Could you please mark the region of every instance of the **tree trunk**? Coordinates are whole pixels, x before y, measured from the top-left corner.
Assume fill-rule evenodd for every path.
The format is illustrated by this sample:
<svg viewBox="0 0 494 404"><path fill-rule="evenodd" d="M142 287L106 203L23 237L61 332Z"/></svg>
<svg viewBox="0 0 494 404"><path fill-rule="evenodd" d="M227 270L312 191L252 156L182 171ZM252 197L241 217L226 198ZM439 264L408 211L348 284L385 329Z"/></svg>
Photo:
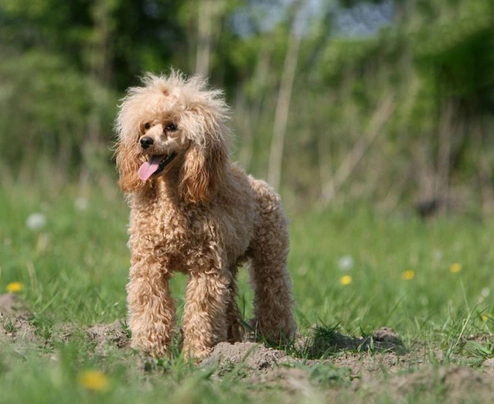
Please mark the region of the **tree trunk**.
<svg viewBox="0 0 494 404"><path fill-rule="evenodd" d="M198 7L198 18L197 29L198 27L196 62L195 69L195 73L205 77L209 77L210 65L210 58L212 43L212 27L214 0L200 0Z"/></svg>
<svg viewBox="0 0 494 404"><path fill-rule="evenodd" d="M449 191L451 166L452 140L454 134L458 129L454 122L454 111L455 109L452 101L446 101L443 109L442 110L438 131L438 146L437 167L437 171L435 189L435 200L439 201L441 206L445 208L449 199Z"/></svg>
<svg viewBox="0 0 494 404"><path fill-rule="evenodd" d="M239 126L242 130L242 141L240 142L239 159L241 165L249 172L251 168L254 149L254 134L259 128L263 107L263 103L266 93L266 89L269 79L268 74L270 67L270 49L266 49L260 48L255 69L251 80L255 85L257 90L254 94L255 101L253 102L245 96L244 88L246 84L239 88L237 94L235 111L237 111L235 119L239 122Z"/></svg>
<svg viewBox="0 0 494 404"><path fill-rule="evenodd" d="M301 39L292 32L290 34L287 52L285 56L284 64L276 108L272 141L271 145L268 172L268 182L276 189L280 188L283 153L291 96L298 58L299 50Z"/></svg>
<svg viewBox="0 0 494 404"><path fill-rule="evenodd" d="M112 0L97 0L94 5L93 10L93 29L94 33L90 40L88 46L89 50L85 61L89 76L93 82L95 107L92 110L86 123L86 128L87 136L84 143L81 147L83 155L83 163L81 169L79 183L79 193L83 196L87 193L90 176L90 167L94 158L92 151L97 150L102 136L102 131L100 115L97 105L97 97L99 97L99 85L109 82L111 78L110 63L112 50L111 35L111 26Z"/></svg>

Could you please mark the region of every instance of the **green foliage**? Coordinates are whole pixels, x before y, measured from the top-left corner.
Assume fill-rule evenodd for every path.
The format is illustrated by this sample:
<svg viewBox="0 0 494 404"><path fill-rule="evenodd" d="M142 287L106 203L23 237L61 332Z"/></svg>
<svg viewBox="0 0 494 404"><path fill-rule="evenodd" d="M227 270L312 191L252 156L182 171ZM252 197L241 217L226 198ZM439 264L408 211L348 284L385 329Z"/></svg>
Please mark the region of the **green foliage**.
<svg viewBox="0 0 494 404"><path fill-rule="evenodd" d="M411 205L418 201L439 200L458 211L494 210L492 166L492 123L494 74L493 6L491 1L444 0L416 1L395 1L393 21L370 37L342 37L335 28L341 7L353 8L361 1L344 1L337 7L330 1L321 3L319 13L307 19L297 59L297 73L294 80L284 148L281 189L298 208L309 202L321 205L366 199L387 210ZM0 51L3 56L0 68L0 128L2 132L0 164L6 177L35 179L38 163L51 164L58 176L63 172L65 181L83 177L98 181L112 174L111 162L112 126L118 102L127 87L138 83L138 77L147 71L166 72L173 66L193 75L200 52L208 54L205 70L212 84L223 88L234 111L232 125L238 137L237 156L248 171L267 178L275 114L289 41L293 34L294 8L274 8L271 27L256 16L257 10L264 10L262 2L233 1L183 1L108 0L86 1L38 0L33 2L4 0L0 4ZM382 105L391 98L393 108L376 138L368 138ZM239 13L253 20L251 33L240 37L232 19ZM21 149L13 147L21 133L25 143Z"/></svg>
<svg viewBox="0 0 494 404"><path fill-rule="evenodd" d="M41 156L49 156L55 164L67 170L71 170L83 163L82 149L87 133L87 121L95 112L102 126L107 127L105 139L109 140L110 127L115 111L114 105L116 101L115 96L107 91L98 87L96 83L88 77L82 77L58 55L39 51L34 49L21 54L13 55L5 60L0 67L0 78L5 84L0 90L0 129L4 135L0 138L0 146L3 150L1 164L8 167L13 173L23 166L29 165L34 169ZM56 107L46 100L58 100ZM105 153L105 159L109 160L109 153Z"/></svg>
<svg viewBox="0 0 494 404"><path fill-rule="evenodd" d="M126 231L124 218L126 211L123 201L107 206L101 196L81 197L74 192L62 191L64 196L59 199L60 192L41 188L37 189L14 190L0 195L0 204L3 208L0 217L3 225L0 231L1 247L0 277L3 286L12 281L19 281L26 285L25 297L30 301L40 332L45 333L52 323L77 318L85 322L91 322L123 316L125 312L125 305L120 292L124 289L128 264L125 243ZM40 212L45 218L46 226L33 231L26 225L29 215ZM101 231L102 223L106 223L106 232ZM103 282L112 287L101 288ZM74 288L66 286L73 283Z"/></svg>

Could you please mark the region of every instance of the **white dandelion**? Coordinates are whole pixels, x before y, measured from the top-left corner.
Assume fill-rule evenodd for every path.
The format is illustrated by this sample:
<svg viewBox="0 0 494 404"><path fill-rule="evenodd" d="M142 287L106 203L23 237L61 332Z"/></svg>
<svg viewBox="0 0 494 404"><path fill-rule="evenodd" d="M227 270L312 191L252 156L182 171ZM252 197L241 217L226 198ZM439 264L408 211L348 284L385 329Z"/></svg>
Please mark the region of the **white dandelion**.
<svg viewBox="0 0 494 404"><path fill-rule="evenodd" d="M26 220L26 225L30 230L34 231L38 231L45 227L46 223L46 219L44 215L41 213L37 212L29 215Z"/></svg>
<svg viewBox="0 0 494 404"><path fill-rule="evenodd" d="M347 271L351 269L354 265L354 259L349 255L345 255L340 258L338 262L338 265L341 271Z"/></svg>

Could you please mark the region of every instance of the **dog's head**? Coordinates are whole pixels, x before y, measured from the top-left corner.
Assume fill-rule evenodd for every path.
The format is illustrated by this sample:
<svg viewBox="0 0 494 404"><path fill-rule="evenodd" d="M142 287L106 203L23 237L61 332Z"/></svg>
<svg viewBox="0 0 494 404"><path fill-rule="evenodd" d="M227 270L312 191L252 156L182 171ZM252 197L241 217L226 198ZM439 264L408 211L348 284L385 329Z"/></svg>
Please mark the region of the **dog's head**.
<svg viewBox="0 0 494 404"><path fill-rule="evenodd" d="M120 176L119 185L124 192L132 193L153 185L154 182L164 180L176 184L178 193L185 201L195 203L207 203L213 195L219 184L228 160L226 141L227 131L224 124L228 116L228 109L219 90L207 90L207 83L198 77L186 79L181 73L173 72L168 76L156 76L149 74L143 79L143 86L130 88L122 102L116 122L116 129L118 136L116 151L116 161Z"/></svg>

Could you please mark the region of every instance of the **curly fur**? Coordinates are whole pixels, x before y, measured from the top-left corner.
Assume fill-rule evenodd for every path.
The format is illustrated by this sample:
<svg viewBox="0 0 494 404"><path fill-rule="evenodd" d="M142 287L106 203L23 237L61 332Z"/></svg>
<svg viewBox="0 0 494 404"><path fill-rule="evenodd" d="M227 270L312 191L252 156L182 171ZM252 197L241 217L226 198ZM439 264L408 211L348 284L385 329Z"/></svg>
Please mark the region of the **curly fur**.
<svg viewBox="0 0 494 404"><path fill-rule="evenodd" d="M225 125L229 111L220 91L208 89L206 82L198 77L185 78L182 74L173 71L167 76L147 75L143 80L143 86L130 88L121 105L116 124L117 135L116 160L119 176L119 185L127 196L131 210L129 227L131 258L130 279L127 286L130 327L133 347L151 355L162 356L168 353L175 326L175 303L169 291L169 281L174 272L187 273L186 301L182 323L184 353L187 357L201 358L209 354L214 345L222 341L238 341L242 336L241 318L235 299L237 292L235 280L238 267L245 262L249 263L250 278L255 292L253 326L258 334L269 341L278 342L293 338L296 328L292 312L293 302L289 275L286 267L289 244L286 219L283 214L279 197L267 184L248 175L230 160L228 153L228 131ZM141 166L149 167L152 156L158 156L164 166L164 156L175 156L162 170L142 179L137 175ZM142 138L153 144L142 146Z"/></svg>

